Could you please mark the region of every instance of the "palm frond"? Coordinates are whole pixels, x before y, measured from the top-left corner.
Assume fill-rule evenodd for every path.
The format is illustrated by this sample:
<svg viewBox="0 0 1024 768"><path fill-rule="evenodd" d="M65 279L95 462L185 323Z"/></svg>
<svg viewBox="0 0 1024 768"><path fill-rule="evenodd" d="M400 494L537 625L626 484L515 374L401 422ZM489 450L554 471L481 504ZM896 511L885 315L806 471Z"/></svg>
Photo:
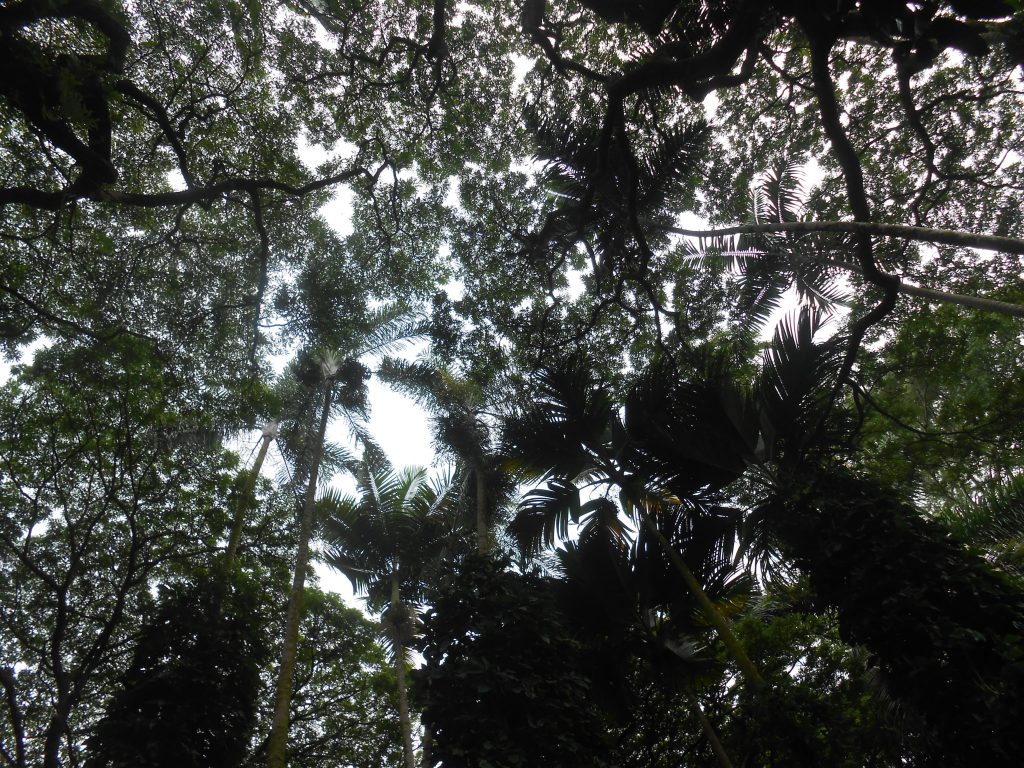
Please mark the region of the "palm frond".
<svg viewBox="0 0 1024 768"><path fill-rule="evenodd" d="M423 407L431 407L437 402L439 393L443 387L441 376L436 366L424 360L409 361L404 359L385 356L381 361L377 369L377 376L394 389L409 397Z"/></svg>
<svg viewBox="0 0 1024 768"><path fill-rule="evenodd" d="M771 503L755 506L745 516L740 534L739 556L749 564L754 574L761 583L783 587L794 584L799 579L799 573L789 560L782 555L781 544L772 515L775 510Z"/></svg>
<svg viewBox="0 0 1024 768"><path fill-rule="evenodd" d="M693 186L695 175L702 164L701 152L710 137L707 122L697 121L690 123L671 126L659 133L659 142L637 159L639 215L649 219L661 213L679 210Z"/></svg>
<svg viewBox="0 0 1024 768"><path fill-rule="evenodd" d="M765 327L773 316L784 306L786 293L792 283L791 273L786 258L776 250L751 249L744 252L737 252L734 256L738 274L738 293L735 314L744 330L755 332Z"/></svg>
<svg viewBox="0 0 1024 768"><path fill-rule="evenodd" d="M604 540L614 547L625 551L632 539L632 529L622 520L622 512L617 504L607 497L598 497L581 504L579 516L580 527L578 535L580 542L587 542L596 538Z"/></svg>
<svg viewBox="0 0 1024 768"><path fill-rule="evenodd" d="M732 312L744 331L755 332L766 326L771 317L783 307L786 293L793 283L793 270L789 255L767 242L763 236L743 235L684 241L687 255L683 259L699 268L708 269L712 261L721 263L734 274L737 293L736 302Z"/></svg>
<svg viewBox="0 0 1024 768"><path fill-rule="evenodd" d="M579 490L575 484L565 479L555 478L548 482L546 488L538 488L526 494L515 517L509 526L509 531L516 539L523 551L532 554L544 547L549 547L560 541L566 541L569 537L569 522L578 522L581 512L581 507Z"/></svg>
<svg viewBox="0 0 1024 768"><path fill-rule="evenodd" d="M640 240L660 237L660 230L642 234L636 230L638 223L647 228L651 223L668 221L692 194L703 147L709 136L706 124L699 122L678 125L660 130L655 143L636 154L624 134L615 133L609 141L600 126L575 123L563 117L552 117L538 121L534 113L527 113L527 121L537 140L537 158L545 162L544 183L552 194L553 207L534 241L541 251L567 252L579 241L589 239L597 252L612 261L629 260L635 255Z"/></svg>
<svg viewBox="0 0 1024 768"><path fill-rule="evenodd" d="M738 478L756 458L757 434L756 410L750 395L719 368L720 362L709 358L703 380L681 381L667 362L652 365L638 380L626 397L625 427L632 444L639 453L637 470L651 486L668 488L679 498L693 497L703 490L721 488Z"/></svg>
<svg viewBox="0 0 1024 768"><path fill-rule="evenodd" d="M427 481L425 492L422 496L426 504L423 513L432 516L440 515L452 510L458 501L458 493L462 478L462 473L457 465L451 464L442 473L432 475Z"/></svg>
<svg viewBox="0 0 1024 768"><path fill-rule="evenodd" d="M826 320L825 314L815 308L803 307L797 313L788 315L777 327L771 346L764 352L762 369L758 384L759 399L762 405L762 430L770 438L768 448L770 455L774 455L781 443L794 445L807 437L818 416L822 399L828 396L834 377L839 369L839 347L834 339L817 345L813 338Z"/></svg>
<svg viewBox="0 0 1024 768"><path fill-rule="evenodd" d="M540 479L550 476L577 477L589 467L592 459L586 447L601 443L605 438L613 408L610 396L603 389L592 385L589 372L581 360L570 360L561 366L540 371L535 379L538 391L534 406L518 417L504 421L502 435L502 453L506 458L506 466L524 475Z"/></svg>
<svg viewBox="0 0 1024 768"><path fill-rule="evenodd" d="M403 304L389 304L370 310L363 323L365 330L360 339L358 349L353 351L357 356L370 355L384 355L394 352L428 336L430 329L429 319L419 313L412 312Z"/></svg>
<svg viewBox="0 0 1024 768"><path fill-rule="evenodd" d="M357 460L354 454L345 447L336 443L324 441L321 468L318 479L320 485L325 486L331 482L333 474L338 471L351 471L357 465Z"/></svg>
<svg viewBox="0 0 1024 768"><path fill-rule="evenodd" d="M941 512L941 520L958 539L972 545L986 549L995 561L1019 571L1024 571L1024 475L1018 475L997 486L975 505L969 508L948 509Z"/></svg>
<svg viewBox="0 0 1024 768"><path fill-rule="evenodd" d="M756 221L774 223L799 221L803 215L804 185L805 177L803 172L804 158L794 158L767 172L755 190L753 197L753 210Z"/></svg>

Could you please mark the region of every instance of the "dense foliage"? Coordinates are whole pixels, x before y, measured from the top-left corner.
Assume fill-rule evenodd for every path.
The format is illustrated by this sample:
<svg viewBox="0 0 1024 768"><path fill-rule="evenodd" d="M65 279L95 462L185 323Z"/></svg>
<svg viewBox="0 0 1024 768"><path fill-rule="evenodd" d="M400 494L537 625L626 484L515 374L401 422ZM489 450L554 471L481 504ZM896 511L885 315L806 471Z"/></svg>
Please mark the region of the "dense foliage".
<svg viewBox="0 0 1024 768"><path fill-rule="evenodd" d="M1024 12L1017 0L907 2L426 0L0 0L0 342L7 362L0 390L0 765L472 766L559 765L1014 765L1022 749L1024 510L1022 357L1024 353ZM374 378L410 395L429 413L442 468L393 469L367 426ZM380 628L317 587L314 565L333 565L380 615ZM355 480L355 497L333 486Z"/></svg>
<svg viewBox="0 0 1024 768"><path fill-rule="evenodd" d="M589 704L591 684L582 670L581 644L555 606L552 585L537 577L509 572L501 564L471 555L443 575L442 585L431 597L431 608L425 620L423 647L425 666L416 679L424 709L424 723L434 733L434 756L445 765L471 767L494 765L522 766L539 765L554 766L606 765L610 741L596 710Z"/></svg>
<svg viewBox="0 0 1024 768"><path fill-rule="evenodd" d="M266 651L262 646L263 631L253 598L240 591L226 594L224 585L203 583L164 590L152 622L142 629L131 662L91 741L89 766L200 766L205 765L240 766L243 761L255 722L259 689L259 665L265 661Z"/></svg>

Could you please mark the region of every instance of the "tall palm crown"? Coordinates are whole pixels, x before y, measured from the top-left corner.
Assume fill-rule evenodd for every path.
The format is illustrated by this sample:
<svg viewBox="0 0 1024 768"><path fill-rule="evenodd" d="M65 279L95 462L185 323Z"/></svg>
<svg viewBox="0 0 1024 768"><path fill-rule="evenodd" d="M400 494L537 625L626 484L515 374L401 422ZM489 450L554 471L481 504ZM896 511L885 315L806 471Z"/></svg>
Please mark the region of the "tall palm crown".
<svg viewBox="0 0 1024 768"><path fill-rule="evenodd" d="M434 358L423 357L413 362L385 357L377 374L395 389L411 397L430 412L436 450L456 458L462 466L462 524L467 531L475 530L478 550L482 553L490 549L494 528L504 519L504 514L516 492L516 484L513 477L505 471L492 434L495 414L507 406L510 394L497 377L489 377L482 385L474 376L455 373Z"/></svg>
<svg viewBox="0 0 1024 768"><path fill-rule="evenodd" d="M348 577L356 590L364 592L371 608L382 611L382 628L392 656L398 690L399 715L406 768L415 768L411 721L406 690L406 651L414 633L415 613L409 602L415 603L423 593L424 573L440 553L451 527L450 512L455 495L452 491L456 484L452 476L429 482L426 471L420 468L394 469L379 451L369 447L355 470L358 496L328 494L321 504L326 507L325 538L328 543L326 562Z"/></svg>
<svg viewBox="0 0 1024 768"><path fill-rule="evenodd" d="M349 579L356 590L365 593L370 607L380 609L391 600L392 577L397 575L403 599L415 601L420 593L422 571L443 545L452 526L448 514L455 500L453 477L449 476L431 480L423 468L396 469L382 456L371 449L355 467L357 495L326 494L322 502L325 513L324 538L328 543L325 560Z"/></svg>

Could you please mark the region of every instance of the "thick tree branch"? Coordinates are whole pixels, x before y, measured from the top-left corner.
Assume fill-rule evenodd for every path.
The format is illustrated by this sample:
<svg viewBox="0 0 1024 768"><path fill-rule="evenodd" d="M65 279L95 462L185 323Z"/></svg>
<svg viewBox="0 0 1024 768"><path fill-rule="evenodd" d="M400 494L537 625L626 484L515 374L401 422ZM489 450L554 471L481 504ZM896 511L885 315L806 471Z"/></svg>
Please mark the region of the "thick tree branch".
<svg viewBox="0 0 1024 768"><path fill-rule="evenodd" d="M898 286L898 292L904 295L918 297L934 303L959 305L974 309L1015 317L1024 317L1024 305L983 297L964 295L906 283L901 279ZM856 263L832 259L826 259L821 262L824 266L833 267L857 274L862 275L860 268ZM757 255L761 252L751 251L751 255Z"/></svg>
<svg viewBox="0 0 1024 768"><path fill-rule="evenodd" d="M384 162L374 173L361 166L298 186L268 177L250 179L244 178L228 178L214 184L182 190L152 193L123 191L107 189L91 192L76 191L73 187L60 191L49 192L33 188L21 187L0 189L0 207L7 204L19 204L55 211L71 200L88 199L100 202L109 202L145 208L190 205L213 201L232 192L242 192L277 191L289 196L300 197L340 183L363 177L373 184L390 164Z"/></svg>
<svg viewBox="0 0 1024 768"><path fill-rule="evenodd" d="M1014 317L1024 317L1024 306L1017 304L989 298L958 294L916 285L909 284L901 280L898 286L899 293L906 295L922 298L935 303L952 304ZM831 259L824 262L829 265L860 274L860 270L856 264Z"/></svg>
<svg viewBox="0 0 1024 768"><path fill-rule="evenodd" d="M925 299L932 302L954 304L985 311L1016 317L1024 317L1024 306L995 299L950 293L922 286L911 285L901 281L899 288L900 293Z"/></svg>
<svg viewBox="0 0 1024 768"><path fill-rule="evenodd" d="M114 86L117 90L137 103L148 108L167 139L178 160L179 168L188 187L192 188L196 185L185 150L165 108L157 99L143 91L129 80L121 80Z"/></svg>
<svg viewBox="0 0 1024 768"><path fill-rule="evenodd" d="M858 155L843 127L836 89L830 70L829 55L836 38L816 10L809 10L800 21L811 41L810 50L812 80L818 103L822 127L842 171L850 207L856 221L870 223L873 219L866 192L862 166ZM883 298L872 309L852 323L847 350L826 407L822 411L816 427L810 434L816 434L824 424L844 384L850 375L861 344L869 328L886 317L895 307L900 281L897 277L883 273L875 261L871 238L866 232L856 232L854 236L855 251L862 275L883 291Z"/></svg>
<svg viewBox="0 0 1024 768"><path fill-rule="evenodd" d="M543 25L546 2L542 0L526 0L523 7L522 18L522 28L524 33L528 35L533 42L541 48L549 61L559 73L573 72L595 82L608 83L608 77L584 65L564 57L556 48Z"/></svg>

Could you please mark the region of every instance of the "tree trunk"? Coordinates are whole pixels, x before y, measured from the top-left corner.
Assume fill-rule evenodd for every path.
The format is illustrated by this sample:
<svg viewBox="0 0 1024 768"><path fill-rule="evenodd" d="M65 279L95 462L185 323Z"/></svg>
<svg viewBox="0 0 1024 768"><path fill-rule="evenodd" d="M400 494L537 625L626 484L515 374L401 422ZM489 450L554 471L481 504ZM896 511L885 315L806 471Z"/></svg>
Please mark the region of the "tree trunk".
<svg viewBox="0 0 1024 768"><path fill-rule="evenodd" d="M733 768L733 765L728 755L720 741L713 726L700 705L699 701L695 695L691 694L690 697L699 720L702 730L707 738L712 749L722 768Z"/></svg>
<svg viewBox="0 0 1024 768"><path fill-rule="evenodd" d="M397 572L393 572L391 579L391 607L395 620L392 625L392 639L394 655L394 666L396 677L400 727L406 768L416 768L415 758L412 740L411 720L408 705L406 679L405 650L402 635L403 629L397 625L397 620L401 613L403 607L400 600L399 581Z"/></svg>
<svg viewBox="0 0 1024 768"><path fill-rule="evenodd" d="M225 552L222 567L225 581L233 567L239 546L247 512L254 506L255 498L255 486L259 476L270 445L276 435L276 422L272 422L264 427L259 451L251 469L242 481L238 496L227 548Z"/></svg>
<svg viewBox="0 0 1024 768"><path fill-rule="evenodd" d="M706 618L712 625L736 662L746 681L756 689L762 689L766 684L764 679L745 651L742 644L732 631L730 623L721 613L710 599L683 559L659 529L643 505L635 505L645 526L659 543L701 607Z"/></svg>
<svg viewBox="0 0 1024 768"><path fill-rule="evenodd" d="M274 713L268 744L267 768L284 768L286 764L286 752L294 672L296 664L298 635L309 550L309 542L312 532L319 467L322 459L326 428L329 420L334 384L333 378L328 378L325 384L324 403L302 513L293 582L289 598L282 654L276 688Z"/></svg>
<svg viewBox="0 0 1024 768"><path fill-rule="evenodd" d="M60 768L61 764L60 757L60 744L67 727L66 717L70 708L58 702L57 710L52 717L44 733L44 744L42 764L43 768Z"/></svg>
<svg viewBox="0 0 1024 768"><path fill-rule="evenodd" d="M433 758L433 735L429 726L423 725L423 736L421 742L421 768L433 768L434 761Z"/></svg>
<svg viewBox="0 0 1024 768"><path fill-rule="evenodd" d="M1024 317L1024 306L991 298L963 295L906 283L901 280L898 289L898 293L922 298L935 303L953 304L1015 317ZM847 262L829 260L824 263L860 274L858 266Z"/></svg>
<svg viewBox="0 0 1024 768"><path fill-rule="evenodd" d="M478 551L482 556L489 550L487 516L487 483L481 467L477 466L474 470L476 478L476 532Z"/></svg>
<svg viewBox="0 0 1024 768"><path fill-rule="evenodd" d="M897 287L897 293L922 298L934 303L945 304L953 304L1014 317L1024 317L1024 305L984 297L959 294L906 283L901 279ZM819 262L824 265L863 275L859 265L849 262L833 259L826 259Z"/></svg>
<svg viewBox="0 0 1024 768"><path fill-rule="evenodd" d="M27 761L25 741L24 718L18 702L16 687L17 683L13 667L0 666L0 684L4 689L8 713L8 717L15 748L15 759L12 765L16 768L27 768ZM425 743L424 749L425 761L427 748Z"/></svg>

